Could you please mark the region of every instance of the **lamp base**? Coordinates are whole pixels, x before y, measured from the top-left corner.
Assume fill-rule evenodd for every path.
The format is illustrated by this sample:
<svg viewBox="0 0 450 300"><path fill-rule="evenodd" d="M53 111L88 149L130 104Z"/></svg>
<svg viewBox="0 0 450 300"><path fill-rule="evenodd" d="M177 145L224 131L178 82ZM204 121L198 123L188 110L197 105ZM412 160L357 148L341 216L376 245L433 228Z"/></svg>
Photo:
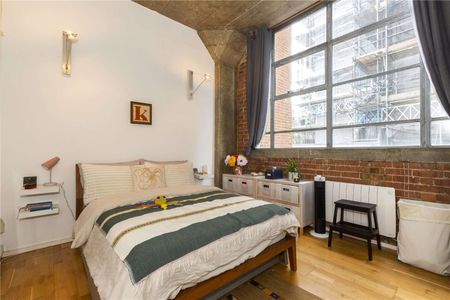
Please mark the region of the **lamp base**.
<svg viewBox="0 0 450 300"><path fill-rule="evenodd" d="M50 186L55 186L59 184L55 182L46 182L48 183L45 183L42 185L47 187Z"/></svg>
<svg viewBox="0 0 450 300"><path fill-rule="evenodd" d="M322 233L318 233L314 231L310 231L311 236L316 237L314 238L327 239L329 236L329 232Z"/></svg>

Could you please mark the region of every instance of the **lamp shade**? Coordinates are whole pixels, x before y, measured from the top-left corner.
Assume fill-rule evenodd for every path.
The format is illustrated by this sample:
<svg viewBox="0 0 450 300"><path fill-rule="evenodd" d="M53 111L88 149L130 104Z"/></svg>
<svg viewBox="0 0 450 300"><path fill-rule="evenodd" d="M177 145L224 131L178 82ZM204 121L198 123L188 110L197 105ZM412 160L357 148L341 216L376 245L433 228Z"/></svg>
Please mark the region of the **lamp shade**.
<svg viewBox="0 0 450 300"><path fill-rule="evenodd" d="M47 161L43 163L42 162L42 167L43 167L48 170L50 170L59 162L60 158L56 156L57 157L54 157Z"/></svg>

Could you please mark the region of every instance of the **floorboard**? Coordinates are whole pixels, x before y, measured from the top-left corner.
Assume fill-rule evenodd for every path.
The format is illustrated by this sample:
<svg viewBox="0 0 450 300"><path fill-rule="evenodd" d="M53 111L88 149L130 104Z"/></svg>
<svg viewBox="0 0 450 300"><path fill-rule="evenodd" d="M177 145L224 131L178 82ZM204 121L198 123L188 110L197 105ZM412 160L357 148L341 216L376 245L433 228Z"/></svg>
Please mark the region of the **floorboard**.
<svg viewBox="0 0 450 300"><path fill-rule="evenodd" d="M384 249L380 251L374 249L374 258L372 262L367 261L366 243L346 237L333 239L333 247L329 249L325 240L315 239L306 232L298 241L297 252L298 272L290 272L288 266L278 265L255 278L285 299L297 299L303 290L324 299L450 299L450 277L440 276L397 261L395 251ZM90 299L87 281L79 251L71 249L68 243L5 258L1 264L1 299ZM234 295L240 300L255 300L255 292L250 292L251 285L247 283L236 289Z"/></svg>

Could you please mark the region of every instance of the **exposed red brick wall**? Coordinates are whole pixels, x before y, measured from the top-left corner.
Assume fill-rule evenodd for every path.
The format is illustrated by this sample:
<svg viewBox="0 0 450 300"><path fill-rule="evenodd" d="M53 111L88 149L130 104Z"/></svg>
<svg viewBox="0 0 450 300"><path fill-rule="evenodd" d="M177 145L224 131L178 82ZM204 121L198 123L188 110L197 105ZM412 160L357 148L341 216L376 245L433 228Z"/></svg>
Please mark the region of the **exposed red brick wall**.
<svg viewBox="0 0 450 300"><path fill-rule="evenodd" d="M450 162L395 162L348 160L314 159L304 160L300 158L297 162L303 179L311 179L318 174L326 176L327 180L352 183L392 187L395 188L397 200L401 198L450 203ZM241 62L238 69L237 100L237 146L240 153L244 152L248 144L246 94L246 63L245 58ZM261 158L249 157L248 171L260 171L273 166L285 167L288 159L273 157L267 157Z"/></svg>

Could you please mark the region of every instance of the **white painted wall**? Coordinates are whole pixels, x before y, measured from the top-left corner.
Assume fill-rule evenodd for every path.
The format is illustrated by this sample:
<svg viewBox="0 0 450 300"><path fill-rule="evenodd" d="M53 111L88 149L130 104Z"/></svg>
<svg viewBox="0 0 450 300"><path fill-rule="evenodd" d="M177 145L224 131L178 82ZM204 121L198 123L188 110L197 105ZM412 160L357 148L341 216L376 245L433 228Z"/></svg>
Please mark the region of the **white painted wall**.
<svg viewBox="0 0 450 300"><path fill-rule="evenodd" d="M48 181L48 173L39 164L57 154L62 159L52 172L56 181L65 183L70 204L75 207L75 180L74 167L76 162L105 162L130 160L139 158L160 159L189 159L198 167L206 163L211 171L213 160L214 102L212 80L203 85L192 102L186 99L187 69L194 69L196 85L202 78L202 73L214 73L213 61L195 31L130 1L110 2L41 1L15 2L5 1L3 9L3 27L6 37L0 38L1 162L1 214L6 223L6 231L3 237L6 251L19 249L72 236L73 220L61 195L41 197L27 200L18 196L23 176L37 175L40 183ZM17 208L33 200L58 200L62 211L59 215L20 221L16 220ZM73 75L65 78L61 71L62 30L70 30L79 33L80 39L73 47ZM129 100L153 103L153 126L129 124Z"/></svg>

